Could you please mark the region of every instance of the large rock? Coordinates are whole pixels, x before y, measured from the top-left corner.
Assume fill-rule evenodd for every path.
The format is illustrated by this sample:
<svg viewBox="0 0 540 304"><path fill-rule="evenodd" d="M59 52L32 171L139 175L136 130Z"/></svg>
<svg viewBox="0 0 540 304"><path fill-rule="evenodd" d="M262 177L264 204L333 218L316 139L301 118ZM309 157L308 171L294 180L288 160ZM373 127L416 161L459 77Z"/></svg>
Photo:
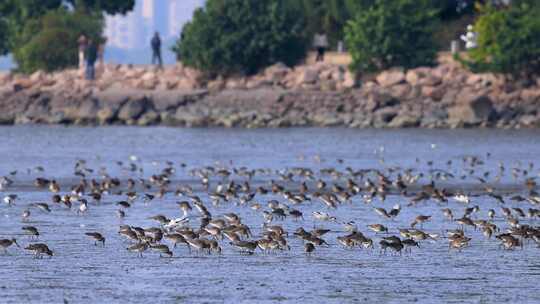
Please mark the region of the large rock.
<svg viewBox="0 0 540 304"><path fill-rule="evenodd" d="M89 98L84 100L78 109L75 113L75 119L86 122L89 122L97 120L97 114L99 110L99 106L97 101L93 98Z"/></svg>
<svg viewBox="0 0 540 304"><path fill-rule="evenodd" d="M422 86L421 88L421 92L423 96L430 98L435 101L439 101L445 96L446 90L443 86L435 86L437 87L431 86Z"/></svg>
<svg viewBox="0 0 540 304"><path fill-rule="evenodd" d="M32 100L29 105L26 111L17 114L25 117L29 119L33 122L46 122L49 115L49 103L51 99L51 95L48 93L41 93L37 98Z"/></svg>
<svg viewBox="0 0 540 304"><path fill-rule="evenodd" d="M231 78L226 81L226 86L225 84L226 89L230 89L234 90L241 89L245 89L246 87L246 79L242 77L238 78Z"/></svg>
<svg viewBox="0 0 540 304"><path fill-rule="evenodd" d="M532 103L540 102L540 87L534 87L536 88L523 89L520 94L520 97L522 101L529 102L534 102Z"/></svg>
<svg viewBox="0 0 540 304"><path fill-rule="evenodd" d="M433 69L422 67L417 69L409 70L407 73L405 78L408 83L414 86L418 85L421 86L437 86L442 82L442 78L435 74Z"/></svg>
<svg viewBox="0 0 540 304"><path fill-rule="evenodd" d="M118 119L125 121L130 121L138 119L141 115L145 112L149 105L149 101L145 98L130 100L123 105L118 113Z"/></svg>
<svg viewBox="0 0 540 304"><path fill-rule="evenodd" d="M226 83L222 77L218 77L218 78L207 83L207 89L214 92L219 91L224 89L226 85Z"/></svg>
<svg viewBox="0 0 540 304"><path fill-rule="evenodd" d="M408 128L417 127L420 123L420 118L416 116L411 113L399 113L398 115L394 117L390 123L389 122L388 127L393 128Z"/></svg>
<svg viewBox="0 0 540 304"><path fill-rule="evenodd" d="M97 92L93 96L103 105L108 105L114 108L119 108L123 104L130 99L139 99L144 98L145 94L142 90L137 90L120 87L112 87L106 90Z"/></svg>
<svg viewBox="0 0 540 304"><path fill-rule="evenodd" d="M7 82L11 81L12 77L12 74L9 72L4 72L0 71L0 86L7 83Z"/></svg>
<svg viewBox="0 0 540 304"><path fill-rule="evenodd" d="M112 108L108 106L106 106L98 110L97 114L97 118L100 124L104 125L105 124L109 123L115 120L116 116L116 111Z"/></svg>
<svg viewBox="0 0 540 304"><path fill-rule="evenodd" d="M536 115L525 115L519 118L519 124L525 127L540 127L540 116Z"/></svg>
<svg viewBox="0 0 540 304"><path fill-rule="evenodd" d="M261 89L245 90L228 90L220 91L214 94L207 94L200 102L205 106L212 108L220 108L241 109L246 111L253 110L257 110L276 105L283 97L287 91L275 88L259 88Z"/></svg>
<svg viewBox="0 0 540 304"><path fill-rule="evenodd" d="M478 124L484 122L492 121L497 115L497 113L490 98L485 95L470 95L462 94L467 96L461 96L456 105L448 109L449 122L453 125L465 124L470 125Z"/></svg>
<svg viewBox="0 0 540 304"><path fill-rule="evenodd" d="M398 105L400 101L396 98L390 94L385 92L378 92L376 91L369 94L367 99L366 108L367 111L374 111L380 108L381 108Z"/></svg>
<svg viewBox="0 0 540 304"><path fill-rule="evenodd" d="M175 123L178 124L189 127L202 127L207 125L207 116L202 113L195 113L190 111L185 107L179 107L176 112L173 119L177 122Z"/></svg>
<svg viewBox="0 0 540 304"><path fill-rule="evenodd" d="M140 117L137 122L137 125L142 126L146 126L151 125L157 123L160 117L158 113L153 110L149 110Z"/></svg>
<svg viewBox="0 0 540 304"><path fill-rule="evenodd" d="M41 81L46 78L46 76L45 72L41 71L37 71L30 75L30 80L35 83L37 83Z"/></svg>
<svg viewBox="0 0 540 304"><path fill-rule="evenodd" d="M386 127L386 124L390 123L398 114L399 113L399 109L398 105L393 107L386 107L376 111L374 114L375 122L376 123L378 124L377 127Z"/></svg>
<svg viewBox="0 0 540 304"><path fill-rule="evenodd" d="M292 70L284 64L280 62L279 62L265 69L264 74L264 76L266 80L271 82L272 83L280 83L285 76Z"/></svg>
<svg viewBox="0 0 540 304"><path fill-rule="evenodd" d="M299 85L310 84L314 84L318 79L319 75L319 71L313 68L307 68L303 69L299 72L296 80L296 84Z"/></svg>
<svg viewBox="0 0 540 304"><path fill-rule="evenodd" d="M343 76L343 79L341 83L338 83L338 90L340 87L348 89L355 87L357 83L355 75L351 72L350 71L346 71Z"/></svg>
<svg viewBox="0 0 540 304"><path fill-rule="evenodd" d="M405 83L401 84L395 85L390 88L389 89L391 95L396 98L400 100L404 100L407 99L411 91L411 85L407 84L408 83Z"/></svg>
<svg viewBox="0 0 540 304"><path fill-rule="evenodd" d="M395 68L397 69L393 69L386 71L381 72L376 78L378 84L384 87L388 87L401 83L405 80L405 74L403 70L404 69Z"/></svg>
<svg viewBox="0 0 540 304"><path fill-rule="evenodd" d="M171 110L175 110L179 106L183 106L197 101L205 96L209 92L206 90L172 90L170 91L155 91L147 94L148 96L153 102L155 110L159 112Z"/></svg>
<svg viewBox="0 0 540 304"><path fill-rule="evenodd" d="M27 78L20 78L12 82L13 90L13 91L18 92L23 90L30 89L33 85L34 87L35 82Z"/></svg>

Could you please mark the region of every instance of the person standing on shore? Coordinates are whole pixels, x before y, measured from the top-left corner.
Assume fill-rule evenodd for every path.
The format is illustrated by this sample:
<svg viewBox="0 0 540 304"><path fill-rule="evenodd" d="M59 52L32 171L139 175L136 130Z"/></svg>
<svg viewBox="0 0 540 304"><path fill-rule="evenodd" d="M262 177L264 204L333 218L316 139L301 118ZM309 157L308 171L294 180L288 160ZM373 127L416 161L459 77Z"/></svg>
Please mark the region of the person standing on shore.
<svg viewBox="0 0 540 304"><path fill-rule="evenodd" d="M95 42L91 39L88 39L88 44L86 48L86 52L85 56L86 60L86 79L89 80L94 80L95 78L95 63L97 59L98 53L97 47Z"/></svg>
<svg viewBox="0 0 540 304"><path fill-rule="evenodd" d="M151 41L152 53L152 64L158 64L161 69L162 65L161 48L161 40L158 32L155 32L155 33Z"/></svg>
<svg viewBox="0 0 540 304"><path fill-rule="evenodd" d="M79 68L82 72L84 70L85 60L85 54L88 42L88 41L85 35L83 34L78 38L79 54Z"/></svg>
<svg viewBox="0 0 540 304"><path fill-rule="evenodd" d="M314 46L317 52L316 61L317 62L324 62L324 57L326 50L328 46L328 40L326 34L325 34L321 32L316 34L315 33L314 42Z"/></svg>

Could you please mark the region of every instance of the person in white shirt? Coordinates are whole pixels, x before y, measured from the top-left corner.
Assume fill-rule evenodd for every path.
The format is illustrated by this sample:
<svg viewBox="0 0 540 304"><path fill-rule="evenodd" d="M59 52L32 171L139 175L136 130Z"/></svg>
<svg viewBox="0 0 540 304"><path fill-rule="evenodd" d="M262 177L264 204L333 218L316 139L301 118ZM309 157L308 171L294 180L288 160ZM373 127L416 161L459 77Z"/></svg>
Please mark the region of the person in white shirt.
<svg viewBox="0 0 540 304"><path fill-rule="evenodd" d="M314 39L314 46L317 51L316 62L322 62L324 61L324 57L326 50L328 47L328 40L326 34L322 33L316 33Z"/></svg>

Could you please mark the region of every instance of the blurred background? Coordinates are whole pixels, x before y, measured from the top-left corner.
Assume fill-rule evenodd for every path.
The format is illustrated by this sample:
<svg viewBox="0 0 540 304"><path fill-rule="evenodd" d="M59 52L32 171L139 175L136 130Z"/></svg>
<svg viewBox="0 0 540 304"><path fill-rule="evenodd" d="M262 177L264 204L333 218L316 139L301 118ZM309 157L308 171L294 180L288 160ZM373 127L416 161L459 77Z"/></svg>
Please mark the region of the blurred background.
<svg viewBox="0 0 540 304"><path fill-rule="evenodd" d="M170 49L178 37L183 25L190 20L195 9L204 5L205 0L136 0L135 8L132 11L125 15L118 14L113 16L109 15L105 18L106 26L104 33L108 40L106 45L105 60L108 62L142 64L149 64L151 57L151 51L149 44L151 37L155 31L160 32L163 42L163 60L165 64L175 63L175 55ZM15 67L11 56L2 56L0 59L0 70L5 70Z"/></svg>

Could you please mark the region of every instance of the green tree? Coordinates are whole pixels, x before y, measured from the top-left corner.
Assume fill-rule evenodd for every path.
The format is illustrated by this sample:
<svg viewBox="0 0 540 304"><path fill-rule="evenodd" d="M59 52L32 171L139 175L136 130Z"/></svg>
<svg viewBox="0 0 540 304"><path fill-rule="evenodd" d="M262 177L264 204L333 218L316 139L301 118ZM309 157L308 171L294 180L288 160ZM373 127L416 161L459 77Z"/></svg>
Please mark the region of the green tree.
<svg viewBox="0 0 540 304"><path fill-rule="evenodd" d="M7 42L6 44L7 36L7 25L5 21L1 19L0 20L0 56L6 55L8 53Z"/></svg>
<svg viewBox="0 0 540 304"><path fill-rule="evenodd" d="M29 73L37 70L52 71L78 65L78 45L77 40L80 34L83 33L95 41L100 41L103 24L103 19L98 17L78 12L69 12L64 9L58 10L49 12L40 18L33 21L28 22L23 32L22 36L27 42L13 52L14 58L17 63L20 71Z"/></svg>
<svg viewBox="0 0 540 304"><path fill-rule="evenodd" d="M346 24L356 13L364 8L369 7L373 2L373 0L303 0L301 1L303 12L306 16L307 24L306 29L310 36L317 32L323 32L327 34L332 45L335 45L339 40L343 40L344 36L343 30Z"/></svg>
<svg viewBox="0 0 540 304"><path fill-rule="evenodd" d="M373 71L385 69L395 66L401 66L407 68L434 64L437 48L433 38L434 31L439 20L438 11L431 0L375 0L373 5L359 11L354 18L347 23L345 30L345 40L353 60L352 68L357 71Z"/></svg>
<svg viewBox="0 0 540 304"><path fill-rule="evenodd" d="M298 3L294 0L208 0L203 8L196 10L192 21L186 24L182 30L182 34L173 49L185 64L199 69L212 75L221 74L252 74L265 67L278 62L282 62L288 65L293 65L305 57L307 47L309 43L304 33L304 20L300 11Z"/></svg>
<svg viewBox="0 0 540 304"><path fill-rule="evenodd" d="M0 26L3 26L0 30L0 37L5 38L0 41L0 54L5 54L9 52L20 48L29 41L30 37L24 34L27 23L32 22L48 13L62 8L65 9L78 11L84 14L98 18L102 18L102 13L113 14L124 14L133 9L136 0L36 0L0 0Z"/></svg>
<svg viewBox="0 0 540 304"><path fill-rule="evenodd" d="M516 1L508 8L498 8L491 5L483 6L480 11L481 14L474 26L478 36L478 47L469 51L470 61L464 62L475 71L481 72L486 71L509 74L517 76L527 76L540 73L540 1L530 1Z"/></svg>

